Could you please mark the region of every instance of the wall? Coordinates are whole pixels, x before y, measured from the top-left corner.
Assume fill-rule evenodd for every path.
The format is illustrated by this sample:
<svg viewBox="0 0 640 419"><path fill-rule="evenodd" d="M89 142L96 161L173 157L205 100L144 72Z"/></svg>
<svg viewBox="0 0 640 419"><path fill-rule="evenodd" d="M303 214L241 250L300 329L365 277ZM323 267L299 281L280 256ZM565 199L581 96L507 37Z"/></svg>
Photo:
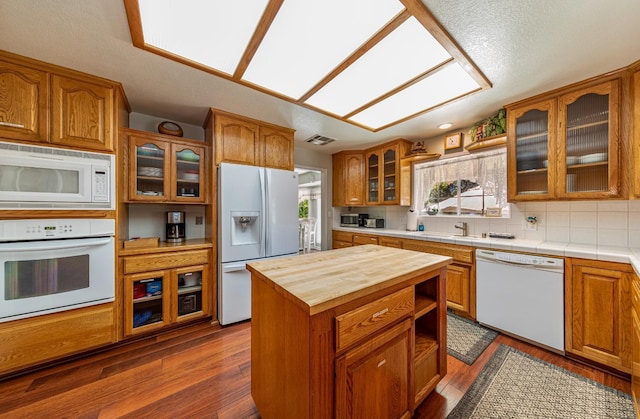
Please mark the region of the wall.
<svg viewBox="0 0 640 419"><path fill-rule="evenodd" d="M144 131L156 133L158 132L158 125L162 122L168 120L165 118L148 115L132 112L129 116L129 128ZM204 129L202 126L191 125L177 121L170 121L178 124L182 129L184 134L183 137L185 138L203 141L205 136Z"/></svg>

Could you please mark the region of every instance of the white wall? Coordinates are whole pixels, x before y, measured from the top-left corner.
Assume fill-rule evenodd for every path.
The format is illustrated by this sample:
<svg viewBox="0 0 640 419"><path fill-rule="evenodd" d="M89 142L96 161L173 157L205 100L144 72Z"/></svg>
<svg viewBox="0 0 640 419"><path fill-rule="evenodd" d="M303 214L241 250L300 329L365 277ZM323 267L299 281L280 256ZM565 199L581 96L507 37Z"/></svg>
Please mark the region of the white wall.
<svg viewBox="0 0 640 419"><path fill-rule="evenodd" d="M168 120L165 118L132 112L129 116L129 128L155 133L158 133L158 125L162 122ZM184 134L183 137L189 139L204 141L204 137L205 135L203 127L184 123L177 121L170 121L178 124L182 129Z"/></svg>

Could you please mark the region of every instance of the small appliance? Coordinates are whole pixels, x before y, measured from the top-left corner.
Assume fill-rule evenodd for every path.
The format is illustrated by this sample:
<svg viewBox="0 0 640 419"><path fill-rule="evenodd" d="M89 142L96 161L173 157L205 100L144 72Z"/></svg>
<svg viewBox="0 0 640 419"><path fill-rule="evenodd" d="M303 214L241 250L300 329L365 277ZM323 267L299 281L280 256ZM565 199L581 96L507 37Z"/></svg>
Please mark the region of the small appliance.
<svg viewBox="0 0 640 419"><path fill-rule="evenodd" d="M0 142L0 209L80 210L99 209L114 209L115 169L115 155L28 145Z"/></svg>
<svg viewBox="0 0 640 419"><path fill-rule="evenodd" d="M384 228L384 219L380 218L366 218L364 222L364 227L371 228Z"/></svg>
<svg viewBox="0 0 640 419"><path fill-rule="evenodd" d="M171 211L166 213L166 242L180 242L185 241L185 213L178 211Z"/></svg>
<svg viewBox="0 0 640 419"><path fill-rule="evenodd" d="M345 227L364 227L364 220L368 218L368 214L349 213L347 214L341 214L340 226Z"/></svg>

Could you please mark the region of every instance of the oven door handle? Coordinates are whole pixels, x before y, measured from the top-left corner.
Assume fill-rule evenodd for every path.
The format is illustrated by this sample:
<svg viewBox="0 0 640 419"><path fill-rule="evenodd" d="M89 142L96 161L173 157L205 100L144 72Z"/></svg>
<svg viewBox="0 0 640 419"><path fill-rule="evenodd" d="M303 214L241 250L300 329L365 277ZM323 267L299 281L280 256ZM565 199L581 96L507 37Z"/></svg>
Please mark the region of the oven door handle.
<svg viewBox="0 0 640 419"><path fill-rule="evenodd" d="M55 250L85 247L91 246L91 247L104 245L112 242L112 237L100 239L83 239L80 241L76 240L72 243L59 243L47 245L23 247L12 247L9 243L0 247L0 253L7 252L25 252L40 251Z"/></svg>

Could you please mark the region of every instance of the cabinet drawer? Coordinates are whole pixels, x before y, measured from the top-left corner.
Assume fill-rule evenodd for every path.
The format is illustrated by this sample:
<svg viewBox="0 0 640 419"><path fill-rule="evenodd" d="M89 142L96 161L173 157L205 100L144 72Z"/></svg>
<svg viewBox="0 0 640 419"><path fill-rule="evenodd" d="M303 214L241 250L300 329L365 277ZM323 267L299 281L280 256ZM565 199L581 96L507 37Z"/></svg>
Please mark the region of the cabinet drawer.
<svg viewBox="0 0 640 419"><path fill-rule="evenodd" d="M409 287L336 317L336 352L348 347L362 338L379 330L399 319L413 312L414 306L414 287Z"/></svg>
<svg viewBox="0 0 640 419"><path fill-rule="evenodd" d="M352 247L352 243L350 240L349 242L341 241L334 240L332 248L335 249L350 247Z"/></svg>
<svg viewBox="0 0 640 419"><path fill-rule="evenodd" d="M209 260L209 255L208 250L196 250L171 253L162 253L124 258L124 274L128 274L181 267L186 266L208 264Z"/></svg>
<svg viewBox="0 0 640 419"><path fill-rule="evenodd" d="M468 246L460 245L453 245L413 240L405 240L403 243L403 249L412 250L452 257L454 261L472 264L473 262L473 248Z"/></svg>
<svg viewBox="0 0 640 419"><path fill-rule="evenodd" d="M348 232L338 231L333 230L333 240L338 241L348 242L350 243L352 242L353 234Z"/></svg>
<svg viewBox="0 0 640 419"><path fill-rule="evenodd" d="M353 244L373 244L377 245L378 243L378 237L365 235L354 234L353 237Z"/></svg>

